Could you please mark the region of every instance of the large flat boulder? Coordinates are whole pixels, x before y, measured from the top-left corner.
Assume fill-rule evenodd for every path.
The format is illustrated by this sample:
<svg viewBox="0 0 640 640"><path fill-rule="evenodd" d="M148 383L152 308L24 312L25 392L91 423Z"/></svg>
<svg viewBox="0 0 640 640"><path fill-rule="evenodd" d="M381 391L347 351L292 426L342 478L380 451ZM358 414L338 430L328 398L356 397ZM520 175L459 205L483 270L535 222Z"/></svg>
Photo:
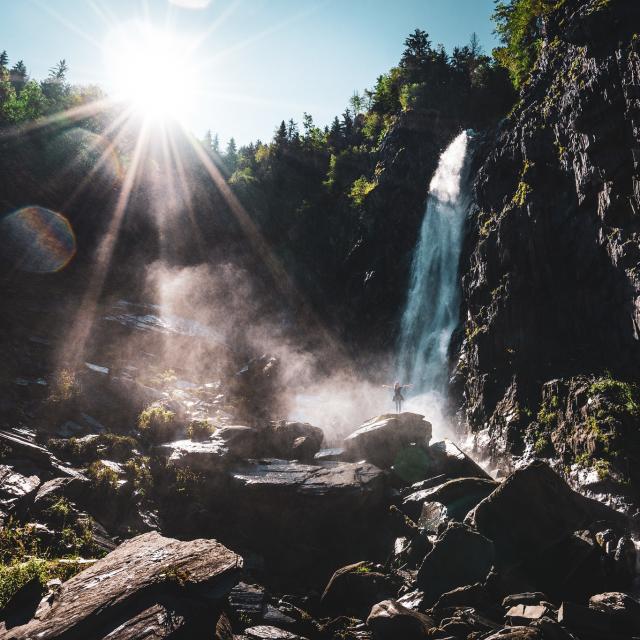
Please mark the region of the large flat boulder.
<svg viewBox="0 0 640 640"><path fill-rule="evenodd" d="M465 520L486 537L494 541L496 549L496 560L499 566L514 565L540 554L577 530L586 527L595 520L619 519L622 515L604 506L587 499L573 491L548 465L541 461L534 461L513 473L492 493L478 504Z"/></svg>
<svg viewBox="0 0 640 640"><path fill-rule="evenodd" d="M364 459L382 468L390 468L404 449L413 443L427 448L432 432L432 426L422 415L405 412L400 414L385 414L371 419L344 440L347 455L353 460Z"/></svg>
<svg viewBox="0 0 640 640"><path fill-rule="evenodd" d="M193 617L198 604L202 605L200 622L205 626L209 616L238 580L242 565L242 558L215 540L200 539L183 542L151 532L126 541L111 553L63 584L58 594L51 602L43 600L34 618L27 624L7 630L0 627L0 635L7 640L33 638L44 640L55 638L93 638L99 640L108 636L135 640L149 637L145 620L156 619L161 612L182 611L191 615L190 630L197 626ZM217 617L210 621L213 628Z"/></svg>

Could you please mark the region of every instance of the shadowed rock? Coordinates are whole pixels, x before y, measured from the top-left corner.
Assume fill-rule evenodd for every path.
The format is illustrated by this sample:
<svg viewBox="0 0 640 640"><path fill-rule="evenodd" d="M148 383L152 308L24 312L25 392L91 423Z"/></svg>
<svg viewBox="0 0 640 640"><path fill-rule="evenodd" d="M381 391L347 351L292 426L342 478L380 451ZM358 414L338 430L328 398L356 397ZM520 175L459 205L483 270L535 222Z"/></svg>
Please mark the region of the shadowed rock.
<svg viewBox="0 0 640 640"><path fill-rule="evenodd" d="M516 564L541 552L564 539L568 535L598 519L612 518L617 520L622 516L616 512L577 494L547 465L540 461L535 461L516 471L491 494L479 503L467 517L466 521L495 543L498 563L503 566Z"/></svg>
<svg viewBox="0 0 640 640"><path fill-rule="evenodd" d="M497 488L498 483L491 479L475 478L461 478L448 481L439 486L412 493L403 500L403 511L415 519L420 515L423 504L427 502L439 502L447 508L447 515L451 518L462 521L470 510Z"/></svg>
<svg viewBox="0 0 640 640"><path fill-rule="evenodd" d="M378 567L368 562L360 562L337 569L326 587L321 600L323 607L329 612L334 614L341 613L363 618L370 612L372 606L376 603L394 596L397 591L397 584Z"/></svg>
<svg viewBox="0 0 640 640"><path fill-rule="evenodd" d="M418 587L424 591L426 604L431 605L443 594L456 588L484 581L494 562L494 547L491 541L463 524L457 523L451 523L437 540L432 550L425 558L418 571L417 580Z"/></svg>
<svg viewBox="0 0 640 640"><path fill-rule="evenodd" d="M422 613L408 609L395 600L385 600L373 606L366 622L372 632L374 640L397 640L401 638L405 640L420 640L427 637L427 632L436 626L432 618Z"/></svg>

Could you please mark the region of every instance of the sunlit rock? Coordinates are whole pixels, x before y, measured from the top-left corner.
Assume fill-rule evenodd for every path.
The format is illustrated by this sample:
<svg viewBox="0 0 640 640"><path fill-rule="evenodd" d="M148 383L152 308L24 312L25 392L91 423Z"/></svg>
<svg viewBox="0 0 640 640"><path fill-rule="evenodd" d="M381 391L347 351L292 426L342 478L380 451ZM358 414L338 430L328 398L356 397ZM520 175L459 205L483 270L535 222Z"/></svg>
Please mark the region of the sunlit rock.
<svg viewBox="0 0 640 640"><path fill-rule="evenodd" d="M401 451L413 443L426 447L432 435L432 426L422 415L404 412L400 414L386 414L371 419L344 440L347 455L354 460L362 458L382 468L388 468L392 466Z"/></svg>
<svg viewBox="0 0 640 640"><path fill-rule="evenodd" d="M242 565L242 558L214 540L199 539L186 542L164 537L154 532L126 541L111 553L63 584L55 598L42 601L34 618L25 625L8 630L0 628L7 640L35 637L45 640L66 636L79 636L98 639L113 637L131 640L149 637L150 629L157 627L160 633L154 637L164 637L162 630L167 621L185 619L186 629L196 636L215 626L216 618L212 618L216 603L225 598L238 579Z"/></svg>

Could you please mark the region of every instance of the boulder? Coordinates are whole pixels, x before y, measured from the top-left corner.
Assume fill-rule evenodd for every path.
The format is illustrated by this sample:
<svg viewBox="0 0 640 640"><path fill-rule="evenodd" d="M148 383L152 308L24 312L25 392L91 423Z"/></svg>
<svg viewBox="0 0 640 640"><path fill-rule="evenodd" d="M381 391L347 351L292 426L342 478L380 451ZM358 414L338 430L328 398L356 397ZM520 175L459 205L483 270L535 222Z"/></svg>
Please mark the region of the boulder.
<svg viewBox="0 0 640 640"><path fill-rule="evenodd" d="M34 618L25 625L6 630L0 627L0 635L8 640L36 637L42 640L60 637L90 637L98 640L108 636L131 639L144 639L149 620L159 618L165 610L168 621L181 616L167 615L172 612L185 612L184 618L189 621L189 629L195 633L196 628L213 628L217 618L210 619L211 614L237 581L242 565L242 558L214 540L201 539L183 542L151 532L126 541L111 553L63 584L55 598L42 601Z"/></svg>
<svg viewBox="0 0 640 640"><path fill-rule="evenodd" d="M215 486L207 494L206 512L211 514L211 531L219 531L222 526L231 540L241 535L244 544L260 553L276 572L286 574L288 565L297 575L306 571L316 574L319 580L326 581L335 567L353 560L354 555L377 557L391 542L391 534L381 523L385 522L392 497L387 476L384 472L368 463L331 462L312 464L276 459L262 459L233 464L229 469L222 488Z"/></svg>
<svg viewBox="0 0 640 640"><path fill-rule="evenodd" d="M316 453L320 450L324 437L323 431L319 428L306 423L283 421L279 421L270 424L261 434L263 445L263 455L270 457L289 459L297 459L305 461L313 460Z"/></svg>
<svg viewBox="0 0 640 640"><path fill-rule="evenodd" d="M0 506L10 508L34 496L41 483L39 475L41 472L39 468L29 461L7 461L7 464L0 464Z"/></svg>
<svg viewBox="0 0 640 640"><path fill-rule="evenodd" d="M259 447L259 434L258 430L248 426L238 425L229 425L216 430L212 439L224 442L231 455L238 458L250 458L260 454Z"/></svg>
<svg viewBox="0 0 640 640"><path fill-rule="evenodd" d="M251 640L306 640L306 639L293 633L287 631L270 625L258 625L246 629L244 635Z"/></svg>
<svg viewBox="0 0 640 640"><path fill-rule="evenodd" d="M608 517L619 518L620 514L601 505L594 506L593 502L577 494L544 462L536 460L513 473L492 493L478 504L465 520L483 535L494 541L496 549L496 562L501 566L509 566L540 554L575 531L590 524L605 510Z"/></svg>
<svg viewBox="0 0 640 640"><path fill-rule="evenodd" d="M381 468L390 468L401 451L413 443L426 447L432 435L432 425L422 416L417 414L405 412L400 414L386 414L371 419L344 440L346 452L350 459L355 460L363 458Z"/></svg>
<svg viewBox="0 0 640 640"><path fill-rule="evenodd" d="M169 465L182 469L188 469L208 475L223 472L233 460L226 443L219 439L212 439L200 442L186 439L160 445L158 449L166 456Z"/></svg>
<svg viewBox="0 0 640 640"><path fill-rule="evenodd" d="M640 603L636 599L625 593L619 592L608 592L592 596L589 600L589 608L608 614L612 619L617 630L638 634L640 631Z"/></svg>
<svg viewBox="0 0 640 640"><path fill-rule="evenodd" d="M367 626L371 629L374 640L419 640L427 637L427 633L436 626L432 618L422 613L406 608L397 601L390 599L374 604L366 621Z"/></svg>
<svg viewBox="0 0 640 640"><path fill-rule="evenodd" d="M449 439L444 440L432 443L427 450L429 461L428 477L436 476L442 474L449 478L459 478L472 477L483 478L491 480L491 476Z"/></svg>
<svg viewBox="0 0 640 640"><path fill-rule="evenodd" d="M425 558L417 573L417 586L424 591L426 604L431 605L443 594L456 588L484 581L494 562L494 551L493 542L465 525L458 523L451 523L436 541L432 550Z"/></svg>
<svg viewBox="0 0 640 640"><path fill-rule="evenodd" d="M497 488L498 483L489 479L472 477L470 478L461 478L450 480L436 487L415 492L405 497L403 501L403 510L411 517L417 520L422 510L422 505L427 502L438 502L446 507L448 517L462 522L470 510Z"/></svg>
<svg viewBox="0 0 640 640"><path fill-rule="evenodd" d="M322 606L330 614L340 614L351 615L363 619L371 611L371 607L376 603L395 596L397 592L398 586L392 578L383 572L382 568L369 562L359 562L340 568L334 573L326 587L321 599Z"/></svg>
<svg viewBox="0 0 640 640"><path fill-rule="evenodd" d="M240 582L230 590L229 599L229 604L233 617L236 621L245 620L249 620L253 623L261 620L266 606L266 596L264 588L259 585L254 585Z"/></svg>
<svg viewBox="0 0 640 640"><path fill-rule="evenodd" d="M418 522L418 527L428 535L435 535L439 534L442 528L445 527L450 520L446 507L442 504L438 502L426 502L422 504L422 510Z"/></svg>

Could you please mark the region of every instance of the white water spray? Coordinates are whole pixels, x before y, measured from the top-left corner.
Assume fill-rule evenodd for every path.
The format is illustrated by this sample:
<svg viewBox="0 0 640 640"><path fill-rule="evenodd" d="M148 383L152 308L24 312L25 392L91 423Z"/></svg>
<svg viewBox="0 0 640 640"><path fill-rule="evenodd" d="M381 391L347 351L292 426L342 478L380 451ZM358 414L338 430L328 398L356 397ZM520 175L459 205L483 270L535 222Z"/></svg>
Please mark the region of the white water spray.
<svg viewBox="0 0 640 640"><path fill-rule="evenodd" d="M436 429L440 426L445 428L443 410L448 378L448 353L451 337L459 318L460 290L458 281L460 252L463 240L464 223L469 205L467 182L469 133L463 131L441 155L437 169L430 184L429 198L411 268L411 276L406 307L402 318L397 373L400 383L412 383L414 387L405 409L426 413Z"/></svg>

